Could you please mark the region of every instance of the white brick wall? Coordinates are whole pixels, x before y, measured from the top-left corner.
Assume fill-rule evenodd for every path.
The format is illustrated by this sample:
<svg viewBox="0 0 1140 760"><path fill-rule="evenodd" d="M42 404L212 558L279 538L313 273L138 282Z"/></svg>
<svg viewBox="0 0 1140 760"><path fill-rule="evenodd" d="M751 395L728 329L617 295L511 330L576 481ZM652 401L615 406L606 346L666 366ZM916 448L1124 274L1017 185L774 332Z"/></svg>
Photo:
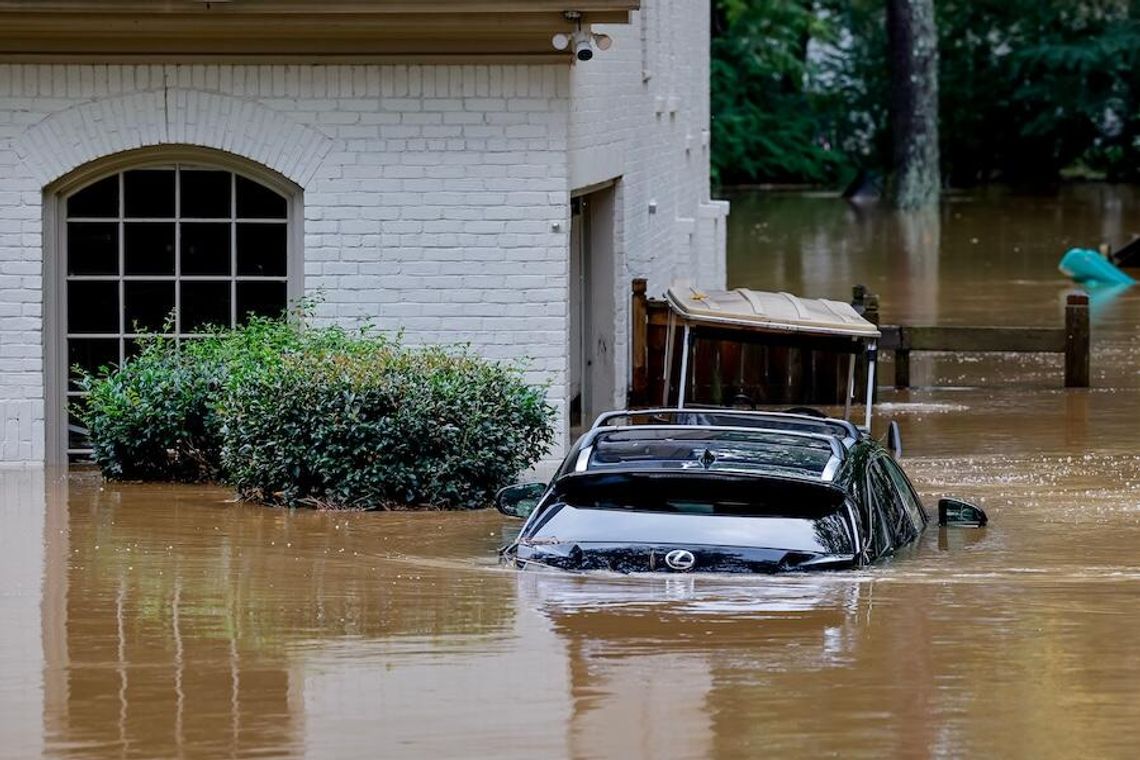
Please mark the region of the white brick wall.
<svg viewBox="0 0 1140 760"><path fill-rule="evenodd" d="M466 342L493 358L531 357L529 378L551 384L550 399L561 407L564 402L568 201L567 191L568 71L550 66L226 66L0 65L0 417L3 433L0 461L43 460L42 188L91 160L125 150L170 143L205 146L252 158L292 180L304 189L304 277L306 290L325 292L318 316L324 320L372 319L382 329L401 330L414 342Z"/></svg>
<svg viewBox="0 0 1140 760"><path fill-rule="evenodd" d="M716 205L708 205L707 99L707 0L646 0L633 25L605 29L616 38L614 48L577 67L509 65L0 65L0 432L0 462L44 460L44 188L88 162L123 151L167 144L205 146L254 160L303 188L304 288L324 295L318 318L328 321L370 320L383 329L403 329L410 342L465 342L492 358L530 358L528 379L550 384L549 398L566 417L569 191L619 176L617 284L617 404L626 386L629 278L647 275L657 291L679 276L714 284L723 277L723 251L708 251L708 223L723 219ZM646 47L642 48L642 13L649 13ZM658 202L657 215L648 215L649 199Z"/></svg>
<svg viewBox="0 0 1140 760"><path fill-rule="evenodd" d="M619 328L615 348L619 381L614 406L625 403L629 356L628 329L631 278L648 277L648 294L658 296L676 280L686 279L710 288L725 287L725 202L709 201L709 0L643 0L630 25L597 25L593 30L610 35L615 40L610 50L598 52L590 62L576 64L571 71L570 160L571 188L583 188L616 178L619 182L618 267L614 279ZM656 213L650 213L650 203L656 203Z"/></svg>

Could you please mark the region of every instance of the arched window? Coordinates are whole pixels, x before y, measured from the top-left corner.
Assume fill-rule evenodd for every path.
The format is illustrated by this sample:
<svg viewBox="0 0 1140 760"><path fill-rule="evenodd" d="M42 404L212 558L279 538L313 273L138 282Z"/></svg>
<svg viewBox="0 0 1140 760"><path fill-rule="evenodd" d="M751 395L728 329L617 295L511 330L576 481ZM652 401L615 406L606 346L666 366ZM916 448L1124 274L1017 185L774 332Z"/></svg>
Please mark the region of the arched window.
<svg viewBox="0 0 1140 760"><path fill-rule="evenodd" d="M146 164L104 175L58 194L57 281L59 288L56 334L59 399L55 424L69 460L84 459L89 453L86 431L77 418L66 411L70 404L82 403L82 394L75 383L75 365L93 371L102 366L119 364L136 350L139 333L159 332L183 341L211 326L233 327L251 315L278 316L286 309L298 274L292 257L292 199L281 190L238 171L219 166L177 162Z"/></svg>

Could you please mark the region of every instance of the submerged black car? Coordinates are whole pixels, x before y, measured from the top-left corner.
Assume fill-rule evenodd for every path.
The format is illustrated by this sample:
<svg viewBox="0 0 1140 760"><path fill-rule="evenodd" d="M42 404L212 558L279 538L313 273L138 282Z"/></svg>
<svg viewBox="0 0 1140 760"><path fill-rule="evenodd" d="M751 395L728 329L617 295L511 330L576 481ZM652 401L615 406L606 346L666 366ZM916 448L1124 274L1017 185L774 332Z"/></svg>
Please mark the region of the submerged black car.
<svg viewBox="0 0 1140 760"><path fill-rule="evenodd" d="M605 414L574 446L550 484L513 485L500 492L496 504L503 514L527 518L516 540L501 551L505 559L519 567L535 565L572 570L763 573L862 566L877 561L916 541L930 519L910 482L889 451L848 421L807 415L765 412L653 410ZM946 498L940 502L940 522L979 526L987 521L981 508Z"/></svg>

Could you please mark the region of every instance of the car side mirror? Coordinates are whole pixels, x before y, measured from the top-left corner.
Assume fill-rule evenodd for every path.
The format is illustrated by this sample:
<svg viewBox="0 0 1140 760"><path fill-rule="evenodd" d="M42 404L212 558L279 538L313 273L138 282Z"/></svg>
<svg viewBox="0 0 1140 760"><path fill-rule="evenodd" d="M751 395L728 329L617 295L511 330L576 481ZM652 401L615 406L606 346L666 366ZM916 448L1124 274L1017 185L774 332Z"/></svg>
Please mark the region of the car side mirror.
<svg viewBox="0 0 1140 760"><path fill-rule="evenodd" d="M900 426L897 421L893 420L889 423L886 442L887 447L895 459L901 458L903 451L903 446Z"/></svg>
<svg viewBox="0 0 1140 760"><path fill-rule="evenodd" d="M502 514L513 517L525 518L534 510L547 488L546 484L540 483L524 483L508 486L497 492L495 499L495 506Z"/></svg>
<svg viewBox="0 0 1140 760"><path fill-rule="evenodd" d="M983 527L989 522L985 511L980 507L955 498L941 498L938 503L938 521L940 526L975 527Z"/></svg>

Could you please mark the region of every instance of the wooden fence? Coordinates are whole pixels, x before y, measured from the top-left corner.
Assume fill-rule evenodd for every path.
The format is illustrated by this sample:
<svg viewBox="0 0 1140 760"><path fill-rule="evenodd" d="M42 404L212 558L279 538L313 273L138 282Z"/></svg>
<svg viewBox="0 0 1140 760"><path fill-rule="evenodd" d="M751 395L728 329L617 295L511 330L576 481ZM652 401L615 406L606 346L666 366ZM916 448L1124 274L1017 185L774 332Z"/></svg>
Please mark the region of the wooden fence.
<svg viewBox="0 0 1140 760"><path fill-rule="evenodd" d="M802 341L773 337L762 342L744 342L713 333L694 342L687 398L696 404L733 405L838 405L845 402L847 357ZM1065 357L1064 385L1069 388L1088 387L1090 374L1090 344L1088 298L1082 293L1067 296L1064 328L962 327L881 325L880 352L894 352L895 386L903 389L910 386L910 354L917 351L1063 353ZM646 297L646 280L636 278L632 284L632 352L629 406L634 407L674 402L680 373L680 330L676 330L670 388L664 387L669 308L665 301ZM853 304L869 321L879 324L878 298L861 287L855 287ZM862 398L867 365L861 357L857 365L856 399Z"/></svg>
<svg viewBox="0 0 1140 760"><path fill-rule="evenodd" d="M1087 388L1090 384L1090 343L1089 304L1087 295L1075 293L1066 296L1065 327L1054 328L971 326L967 327L881 325L880 351L894 351L895 388L910 387L910 354L917 351L962 352L1059 353L1064 355L1064 387L1069 388Z"/></svg>

